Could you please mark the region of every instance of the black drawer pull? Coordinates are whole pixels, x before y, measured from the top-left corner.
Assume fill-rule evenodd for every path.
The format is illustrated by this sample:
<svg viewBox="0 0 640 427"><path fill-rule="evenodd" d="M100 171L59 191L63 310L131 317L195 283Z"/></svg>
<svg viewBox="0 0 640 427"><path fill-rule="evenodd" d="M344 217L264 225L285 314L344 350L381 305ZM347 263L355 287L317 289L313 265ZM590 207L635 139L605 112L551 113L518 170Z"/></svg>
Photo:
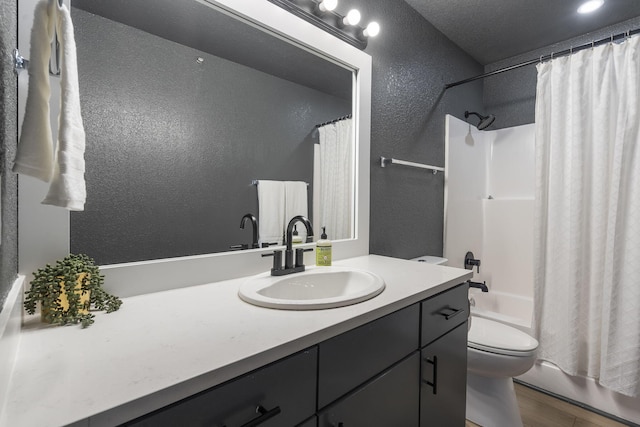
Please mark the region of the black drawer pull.
<svg viewBox="0 0 640 427"><path fill-rule="evenodd" d="M459 309L447 308L449 307L445 308L439 312L437 313L445 317L446 321L452 318L461 313L465 312L464 308Z"/></svg>
<svg viewBox="0 0 640 427"><path fill-rule="evenodd" d="M428 358L428 357L423 359L429 364L433 365L433 376L432 374L433 381L431 382L423 379L423 382L429 386L432 387L433 395L437 394L437 365L438 361L437 356L433 356L433 359Z"/></svg>
<svg viewBox="0 0 640 427"><path fill-rule="evenodd" d="M258 417L242 425L241 427L255 427L263 423L277 415L281 412L280 406L278 406L268 411L260 404L256 409L256 413L261 414Z"/></svg>

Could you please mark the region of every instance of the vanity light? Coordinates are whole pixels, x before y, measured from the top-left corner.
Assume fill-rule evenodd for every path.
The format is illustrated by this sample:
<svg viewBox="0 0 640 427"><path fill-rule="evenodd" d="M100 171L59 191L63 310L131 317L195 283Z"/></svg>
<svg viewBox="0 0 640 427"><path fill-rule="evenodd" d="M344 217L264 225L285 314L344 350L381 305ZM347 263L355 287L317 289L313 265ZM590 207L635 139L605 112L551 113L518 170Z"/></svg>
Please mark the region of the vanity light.
<svg viewBox="0 0 640 427"><path fill-rule="evenodd" d="M378 23L374 21L371 21L367 26L363 32L364 37L374 37L378 35L380 31L380 27Z"/></svg>
<svg viewBox="0 0 640 427"><path fill-rule="evenodd" d="M370 22L366 29L358 25L361 19L361 15L359 11L355 9L350 10L345 16L333 10L337 7L338 0L266 0L318 27L330 34L360 49L365 49L367 45L369 37L374 37L380 32L380 26L375 22Z"/></svg>
<svg viewBox="0 0 640 427"><path fill-rule="evenodd" d="M584 14L591 13L603 6L604 2L604 0L590 0L585 2L577 9L578 14L579 13Z"/></svg>
<svg viewBox="0 0 640 427"><path fill-rule="evenodd" d="M318 6L319 10L323 12L332 11L337 7L337 0L324 0L320 2Z"/></svg>
<svg viewBox="0 0 640 427"><path fill-rule="evenodd" d="M360 22L361 16L360 12L356 9L351 9L343 19L343 21L342 21L344 25L349 25L354 26L358 24Z"/></svg>

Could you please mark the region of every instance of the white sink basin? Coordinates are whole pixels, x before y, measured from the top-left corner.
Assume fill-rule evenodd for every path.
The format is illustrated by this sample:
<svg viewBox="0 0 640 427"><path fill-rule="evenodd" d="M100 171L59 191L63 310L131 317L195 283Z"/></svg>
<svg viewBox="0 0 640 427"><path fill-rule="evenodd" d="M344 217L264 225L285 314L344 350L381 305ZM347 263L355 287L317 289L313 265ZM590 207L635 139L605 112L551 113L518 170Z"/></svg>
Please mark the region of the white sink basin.
<svg viewBox="0 0 640 427"><path fill-rule="evenodd" d="M251 304L269 308L292 310L309 310L333 308L359 303L374 297L381 293L385 286L384 280L377 275L366 271L342 267L324 267L310 266L306 271L283 276L272 276L268 273L260 274L249 279L241 285L238 294L241 299Z"/></svg>

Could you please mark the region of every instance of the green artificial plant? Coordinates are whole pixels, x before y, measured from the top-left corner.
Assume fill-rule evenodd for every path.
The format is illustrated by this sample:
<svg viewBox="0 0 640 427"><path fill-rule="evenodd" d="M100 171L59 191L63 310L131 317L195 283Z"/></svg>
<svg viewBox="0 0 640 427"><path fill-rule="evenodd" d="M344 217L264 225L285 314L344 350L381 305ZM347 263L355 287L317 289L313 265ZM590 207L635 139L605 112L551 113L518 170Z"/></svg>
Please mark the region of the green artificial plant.
<svg viewBox="0 0 640 427"><path fill-rule="evenodd" d="M34 278L31 282L31 287L26 293L24 304L26 311L31 314L35 313L37 303L41 302L42 312L42 318L45 322L60 325L76 324L80 323L83 328L87 327L94 322L94 315L89 313L89 309L104 310L108 313L118 310L122 302L118 297L108 294L102 287L105 278L100 274L99 267L95 265L94 260L83 254L70 254L52 266L48 264L43 268L34 273ZM69 307L64 306L65 296Z"/></svg>

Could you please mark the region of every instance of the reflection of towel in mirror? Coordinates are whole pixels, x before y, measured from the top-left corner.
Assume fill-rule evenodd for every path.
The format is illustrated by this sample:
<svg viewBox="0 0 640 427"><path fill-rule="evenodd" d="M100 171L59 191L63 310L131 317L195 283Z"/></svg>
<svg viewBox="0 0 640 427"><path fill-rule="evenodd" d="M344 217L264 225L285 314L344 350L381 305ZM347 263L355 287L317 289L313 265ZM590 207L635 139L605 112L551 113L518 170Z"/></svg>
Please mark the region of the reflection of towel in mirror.
<svg viewBox="0 0 640 427"><path fill-rule="evenodd" d="M285 218L285 189L284 182L279 181L259 180L257 187L259 210L259 239L260 243L272 243L277 242L279 245L283 243L283 225Z"/></svg>
<svg viewBox="0 0 640 427"><path fill-rule="evenodd" d="M308 216L308 191L306 182L296 181L285 181L285 195L284 228L285 232L289 222L294 216L299 215ZM303 242L306 242L307 232L303 224L299 223L297 226L298 235L301 237Z"/></svg>
<svg viewBox="0 0 640 427"><path fill-rule="evenodd" d="M35 177L46 182L52 180L48 194L42 203L63 207L70 210L83 210L86 197L86 191L84 178L85 164L84 160L85 136L80 109L76 49L73 27L70 14L66 5L59 6L57 0L44 0L36 5L31 38L31 61L29 65L29 87L20 140L13 170L18 173ZM50 91L48 68L54 29L58 32L59 48L62 52L60 79L61 86L57 149L55 161L53 157L53 146L49 116Z"/></svg>
<svg viewBox="0 0 640 427"><path fill-rule="evenodd" d="M33 26L31 32L30 59L28 69L29 80L28 93L22 127L13 170L14 172L31 176L46 182L50 181L53 165L53 145L49 113L49 106L50 90L48 69L51 52L51 43L56 25L56 19L55 2L42 1L36 5Z"/></svg>

